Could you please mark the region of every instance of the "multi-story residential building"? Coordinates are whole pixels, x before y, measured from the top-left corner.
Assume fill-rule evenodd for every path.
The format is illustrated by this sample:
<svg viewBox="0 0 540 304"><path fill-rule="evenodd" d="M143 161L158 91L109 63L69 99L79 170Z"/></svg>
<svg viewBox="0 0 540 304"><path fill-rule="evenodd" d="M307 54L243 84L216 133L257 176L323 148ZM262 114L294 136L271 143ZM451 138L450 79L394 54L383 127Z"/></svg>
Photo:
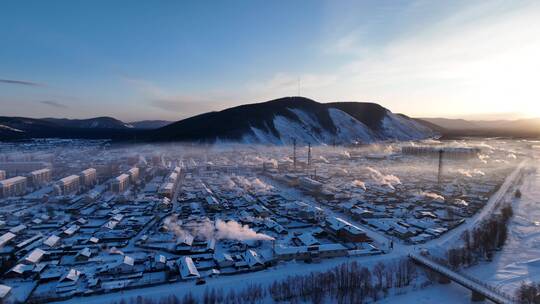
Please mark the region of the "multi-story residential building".
<svg viewBox="0 0 540 304"><path fill-rule="evenodd" d="M51 182L52 176L52 174L51 169L47 168L43 168L43 169L36 170L29 173L30 182L32 186L32 187L37 188L41 187Z"/></svg>
<svg viewBox="0 0 540 304"><path fill-rule="evenodd" d="M129 180L130 176L127 174L121 174L121 175L112 180L111 187L111 191L116 193L120 193L124 192L127 188L129 184Z"/></svg>
<svg viewBox="0 0 540 304"><path fill-rule="evenodd" d="M66 195L75 193L79 191L80 185L80 177L77 175L70 175L70 176L60 179L56 184L56 189L55 189L58 195Z"/></svg>
<svg viewBox="0 0 540 304"><path fill-rule="evenodd" d="M132 183L136 183L138 181L139 177L139 169L138 167L134 167L129 170L128 171L127 173L130 177L130 182Z"/></svg>
<svg viewBox="0 0 540 304"><path fill-rule="evenodd" d="M16 196L22 195L26 193L27 181L27 177L18 176L0 181L0 197L5 198L5 197Z"/></svg>
<svg viewBox="0 0 540 304"><path fill-rule="evenodd" d="M80 182L83 187L90 187L94 186L97 182L97 170L93 168L89 168L85 170L84 170L79 174L80 178Z"/></svg>

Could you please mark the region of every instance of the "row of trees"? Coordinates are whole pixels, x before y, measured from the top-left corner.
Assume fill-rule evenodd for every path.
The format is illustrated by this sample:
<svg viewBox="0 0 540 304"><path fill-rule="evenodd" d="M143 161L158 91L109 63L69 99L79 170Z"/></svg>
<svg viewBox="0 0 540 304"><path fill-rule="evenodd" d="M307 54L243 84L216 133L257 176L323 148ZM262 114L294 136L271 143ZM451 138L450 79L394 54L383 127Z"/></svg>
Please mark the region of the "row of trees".
<svg viewBox="0 0 540 304"><path fill-rule="evenodd" d="M215 289L216 288L206 289L201 297L195 296L190 292L186 293L182 298L175 295L171 295L157 299L139 296L128 299L130 300L123 299L118 302L114 302L114 304L203 304L215 304L219 303L228 304L257 303L263 303L267 295L266 289L260 284L248 284L247 286L237 292L232 288L228 293L224 293L223 288Z"/></svg>
<svg viewBox="0 0 540 304"><path fill-rule="evenodd" d="M362 266L355 262L348 264L343 264L326 272L313 273L309 275L299 276L291 276L282 281L273 283L269 288L269 294L275 302L289 302L296 301L318 303L322 303L324 299L328 298L337 303L362 303L371 299L375 301L382 297L387 296L389 289L394 288L398 289L410 285L417 276L416 267L408 260L404 259L397 262L384 264L380 262L374 266L371 270Z"/></svg>
<svg viewBox="0 0 540 304"><path fill-rule="evenodd" d="M491 260L493 256L494 251L502 248L508 237L508 223L513 214L513 210L511 205L506 205L501 209L501 213L496 215L489 219L483 222L476 228L471 231L467 230L462 234L463 246L451 249L447 251L448 260L448 264L455 269L462 267L468 267L475 264L481 260Z"/></svg>
<svg viewBox="0 0 540 304"><path fill-rule="evenodd" d="M516 297L519 302L519 303L526 304L540 304L540 283L527 283L523 282L520 286L516 292Z"/></svg>
<svg viewBox="0 0 540 304"><path fill-rule="evenodd" d="M118 304L196 304L200 303L209 304L223 303L228 304L253 303L262 303L270 297L274 302L299 303L323 303L329 300L333 303L343 304L356 303L364 303L368 301L374 301L387 296L390 289L394 288L398 290L411 285L418 275L416 266L407 259L384 263L380 262L370 269L355 262L342 264L324 272L316 272L304 275L289 276L283 280L275 281L266 288L259 284L251 284L238 291L231 289L228 293L224 293L223 289L206 289L202 297L194 297L190 292L181 299L173 295L163 298L157 301L152 299L140 297L130 299L129 301L121 300Z"/></svg>

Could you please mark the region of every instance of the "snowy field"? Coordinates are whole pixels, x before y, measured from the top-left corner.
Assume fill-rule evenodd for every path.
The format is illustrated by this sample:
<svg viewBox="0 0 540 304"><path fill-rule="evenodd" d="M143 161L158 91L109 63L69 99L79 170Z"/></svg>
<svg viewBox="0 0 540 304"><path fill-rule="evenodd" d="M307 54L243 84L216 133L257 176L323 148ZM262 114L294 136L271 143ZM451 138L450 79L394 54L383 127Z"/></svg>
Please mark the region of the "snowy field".
<svg viewBox="0 0 540 304"><path fill-rule="evenodd" d="M408 304L447 304L466 303L470 303L470 291L456 284L452 284L448 285L432 285L419 290L415 290L399 295L395 295L380 301L377 303L389 304L393 303Z"/></svg>
<svg viewBox="0 0 540 304"><path fill-rule="evenodd" d="M467 269L468 273L482 279L491 284L500 288L505 292L514 292L523 281L532 281L536 282L540 281L540 173L537 171L526 178L521 188L522 198L513 202L514 216L509 227L509 237L502 251L496 254L492 263L485 263Z"/></svg>

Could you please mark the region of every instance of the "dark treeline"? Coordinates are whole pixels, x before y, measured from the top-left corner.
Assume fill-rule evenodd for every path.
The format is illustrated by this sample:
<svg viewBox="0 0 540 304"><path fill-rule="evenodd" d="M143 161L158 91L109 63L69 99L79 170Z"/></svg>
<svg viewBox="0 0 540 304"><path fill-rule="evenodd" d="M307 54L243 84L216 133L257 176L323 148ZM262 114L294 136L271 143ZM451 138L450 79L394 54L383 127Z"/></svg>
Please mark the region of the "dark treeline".
<svg viewBox="0 0 540 304"><path fill-rule="evenodd" d="M516 292L516 298L518 299L519 303L526 304L540 304L540 283L527 283L523 282Z"/></svg>
<svg viewBox="0 0 540 304"><path fill-rule="evenodd" d="M448 250L447 254L449 266L455 269L462 267L468 267L477 263L481 260L491 260L495 250L501 249L508 237L508 223L513 214L513 210L511 205L506 205L501 209L501 213L493 216L489 219L484 221L476 228L471 231L467 230L462 234L463 246Z"/></svg>
<svg viewBox="0 0 540 304"><path fill-rule="evenodd" d="M372 270L362 266L355 262L348 264L343 264L326 272L319 272L308 275L296 276L290 276L281 281L275 282L269 287L269 294L275 302L301 302L322 303L325 298L333 299L337 303L363 303L369 300L376 300L386 296L391 288L399 289L410 285L417 276L416 267L409 261L404 259L397 262L384 264L380 263L374 266Z"/></svg>
<svg viewBox="0 0 540 304"><path fill-rule="evenodd" d="M370 269L355 262L342 264L324 272L316 272L304 275L289 276L285 279L276 281L265 288L260 284L251 284L237 291L231 289L227 294L221 289L206 289L202 297L198 298L189 293L181 298L173 295L156 300L150 298L138 297L114 303L121 304L213 304L219 303L230 304L253 303L263 303L268 296L275 302L292 303L319 303L330 302L339 304L362 303L370 301L376 301L388 295L390 289L398 290L411 285L418 275L415 265L407 259L384 263L380 262Z"/></svg>

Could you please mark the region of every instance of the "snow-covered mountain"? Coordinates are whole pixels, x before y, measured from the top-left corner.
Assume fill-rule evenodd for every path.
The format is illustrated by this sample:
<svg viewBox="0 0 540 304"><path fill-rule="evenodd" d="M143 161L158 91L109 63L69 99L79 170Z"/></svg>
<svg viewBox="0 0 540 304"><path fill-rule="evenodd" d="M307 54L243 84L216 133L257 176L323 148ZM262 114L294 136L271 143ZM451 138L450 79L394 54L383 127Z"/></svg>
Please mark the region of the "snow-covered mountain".
<svg viewBox="0 0 540 304"><path fill-rule="evenodd" d="M135 137L135 131L132 126L114 118L106 117L102 117L86 119L65 119L45 118L39 119L35 118L17 117L0 117L0 140L16 140L34 138L49 138L53 137L60 138L76 138L109 139L129 139Z"/></svg>
<svg viewBox="0 0 540 304"><path fill-rule="evenodd" d="M177 122L157 130L152 135L154 139L163 140L179 140L212 142L217 141L234 141L246 143L269 144L290 144L295 140L299 143L326 144L340 144L369 143L385 140L408 140L429 138L435 136L436 132L424 125L406 116L393 113L377 104L371 103L345 102L323 104L303 97L287 97L262 103L252 104L231 108L218 112L211 112Z"/></svg>
<svg viewBox="0 0 540 304"><path fill-rule="evenodd" d="M243 105L216 112L209 112L169 124L159 128L142 128L140 124L131 125L110 117L102 117L87 119L63 119L49 118L39 119L19 117L0 117L0 140L55 137L64 138L105 138L124 141L183 141L211 143L216 142L235 142L265 144L290 144L295 140L299 143L326 144L342 144L369 143L385 140L407 140L428 138L437 134L430 127L406 116L393 113L378 104L353 102L321 103L302 97L287 97L261 103Z"/></svg>
<svg viewBox="0 0 540 304"><path fill-rule="evenodd" d="M395 114L387 110L378 127L372 128L345 112L337 108L328 107L328 111L331 121L335 128L331 129L324 128L314 115L304 109L294 108L287 108L299 118L294 120L280 115L276 115L273 120L273 126L277 131L277 135L268 129L253 127L242 138L242 142L249 143L276 144L290 144L295 140L300 143L325 144L330 144L334 143L338 144L371 143L384 140L412 140L429 138L436 135L432 130L421 124L407 117Z"/></svg>
<svg viewBox="0 0 540 304"><path fill-rule="evenodd" d="M133 126L111 117L95 117L97 118L81 119L52 118L43 118L43 120L56 124L63 127L79 128L96 129L120 129L133 128Z"/></svg>

